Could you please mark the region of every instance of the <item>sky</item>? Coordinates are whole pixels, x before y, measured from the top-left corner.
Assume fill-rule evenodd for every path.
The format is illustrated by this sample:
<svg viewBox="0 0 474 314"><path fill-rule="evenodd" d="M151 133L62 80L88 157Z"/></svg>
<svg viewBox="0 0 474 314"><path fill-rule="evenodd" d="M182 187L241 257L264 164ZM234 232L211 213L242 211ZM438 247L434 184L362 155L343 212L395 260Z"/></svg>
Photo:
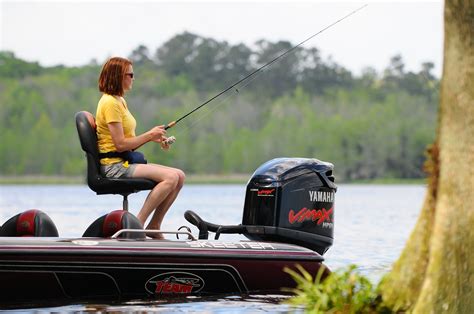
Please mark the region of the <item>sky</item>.
<svg viewBox="0 0 474 314"><path fill-rule="evenodd" d="M423 62L429 61L435 64L434 74L440 78L442 66L443 32L443 5L442 1L337 1L273 1L187 0L164 1L156 0L124 0L80 1L0 0L0 49L14 52L17 57L30 61L36 61L45 66L62 64L68 66L82 66L94 59L101 63L111 56L128 56L138 45L145 45L153 53L161 45L174 36L185 31L233 44L243 43L250 46L260 39L272 41L286 40L295 45L365 4L369 5L304 44L304 48L317 47L325 60L329 58L355 73L360 73L366 66L381 71L387 67L391 57L401 54L407 71L419 71Z"/></svg>

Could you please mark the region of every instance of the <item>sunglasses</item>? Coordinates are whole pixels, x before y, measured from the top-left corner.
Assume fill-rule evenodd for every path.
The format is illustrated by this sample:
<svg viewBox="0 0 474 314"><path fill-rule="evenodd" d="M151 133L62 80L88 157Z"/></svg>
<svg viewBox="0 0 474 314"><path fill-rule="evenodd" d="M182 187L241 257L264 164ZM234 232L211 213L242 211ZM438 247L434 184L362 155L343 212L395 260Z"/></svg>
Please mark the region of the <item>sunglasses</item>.
<svg viewBox="0 0 474 314"><path fill-rule="evenodd" d="M131 77L129 78L132 78L133 80L134 76L134 73L126 73L124 74Z"/></svg>

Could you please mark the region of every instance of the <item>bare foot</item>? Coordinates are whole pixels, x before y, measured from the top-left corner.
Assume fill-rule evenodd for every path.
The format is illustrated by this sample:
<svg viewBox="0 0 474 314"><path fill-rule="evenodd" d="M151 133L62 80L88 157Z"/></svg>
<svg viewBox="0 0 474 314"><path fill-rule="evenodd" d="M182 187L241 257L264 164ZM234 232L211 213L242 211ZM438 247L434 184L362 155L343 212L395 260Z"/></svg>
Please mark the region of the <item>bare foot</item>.
<svg viewBox="0 0 474 314"><path fill-rule="evenodd" d="M165 237L161 234L155 234L157 233L149 234L148 232L147 236L153 239L158 240L165 240Z"/></svg>
<svg viewBox="0 0 474 314"><path fill-rule="evenodd" d="M165 240L165 238L163 234L161 233L147 233L146 235L151 238L154 239L161 240ZM145 228L148 230L159 230L157 229Z"/></svg>

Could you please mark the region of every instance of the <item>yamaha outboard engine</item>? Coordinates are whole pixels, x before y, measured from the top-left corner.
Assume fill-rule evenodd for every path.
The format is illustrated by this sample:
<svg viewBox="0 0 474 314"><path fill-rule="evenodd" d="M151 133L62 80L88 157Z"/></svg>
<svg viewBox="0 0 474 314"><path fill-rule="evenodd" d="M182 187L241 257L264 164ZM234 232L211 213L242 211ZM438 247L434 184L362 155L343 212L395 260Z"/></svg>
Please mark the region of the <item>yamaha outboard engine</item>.
<svg viewBox="0 0 474 314"><path fill-rule="evenodd" d="M323 254L329 249L333 241L334 219L334 199L337 188L334 182L333 165L316 159L298 158L278 158L269 161L258 168L249 181L247 186L242 225L247 226L245 236L252 240L258 240L291 243L306 247ZM258 228L248 228L254 226Z"/></svg>
<svg viewBox="0 0 474 314"><path fill-rule="evenodd" d="M205 221L194 212L189 210L185 212L185 218L199 229L199 239L207 239L210 231L216 233L215 240L223 233L240 233L252 240L281 242L299 245L315 251L322 255L329 249L333 242L334 218L334 199L337 188L334 182L333 165L316 159L300 158L278 158L269 161L260 166L254 173L248 183L246 193L242 225L219 225Z"/></svg>

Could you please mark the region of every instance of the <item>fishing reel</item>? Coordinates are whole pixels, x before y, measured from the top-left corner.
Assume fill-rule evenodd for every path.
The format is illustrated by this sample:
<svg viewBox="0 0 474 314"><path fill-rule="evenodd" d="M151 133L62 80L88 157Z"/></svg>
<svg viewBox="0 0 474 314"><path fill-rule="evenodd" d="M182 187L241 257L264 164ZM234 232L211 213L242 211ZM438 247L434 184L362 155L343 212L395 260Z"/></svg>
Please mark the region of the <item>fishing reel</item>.
<svg viewBox="0 0 474 314"><path fill-rule="evenodd" d="M170 145L171 145L176 142L176 138L173 136L171 136L167 138L164 142L165 144Z"/></svg>

